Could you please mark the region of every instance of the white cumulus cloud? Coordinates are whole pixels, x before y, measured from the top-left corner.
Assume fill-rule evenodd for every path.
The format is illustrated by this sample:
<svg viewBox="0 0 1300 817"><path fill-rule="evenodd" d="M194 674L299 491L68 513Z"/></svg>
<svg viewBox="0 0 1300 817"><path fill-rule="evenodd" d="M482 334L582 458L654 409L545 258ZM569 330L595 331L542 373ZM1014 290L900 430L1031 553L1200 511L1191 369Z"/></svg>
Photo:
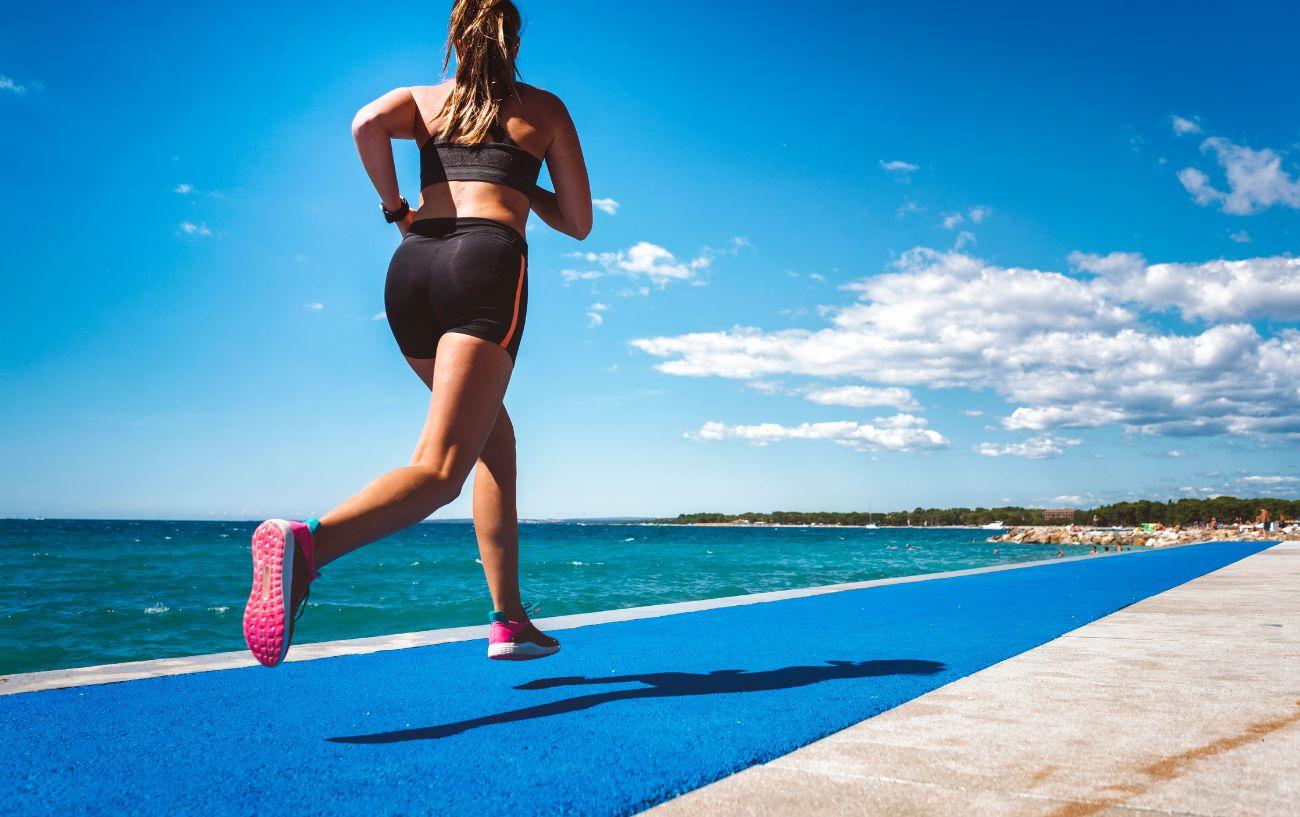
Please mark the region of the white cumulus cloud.
<svg viewBox="0 0 1300 817"><path fill-rule="evenodd" d="M1288 486L1300 483L1300 478L1293 476L1271 475L1251 475L1241 477L1236 481L1244 484L1256 486Z"/></svg>
<svg viewBox="0 0 1300 817"><path fill-rule="evenodd" d="M1028 439L1022 442L1001 445L989 442L981 443L975 447L976 453L986 457L1000 457L1007 456L1031 459L1044 459L1062 456L1066 448L1082 444L1082 440L1075 438L1065 438L1040 435Z"/></svg>
<svg viewBox="0 0 1300 817"><path fill-rule="evenodd" d="M1285 326L1265 335L1249 321L1268 316L1291 321L1300 315L1300 270L1295 259L1278 257L1177 265L1149 265L1137 255L1075 256L1075 276L1052 271L992 265L965 254L920 248L904 254L893 270L844 286L857 300L833 309L824 328L767 330L749 327L632 340L632 346L658 359L656 369L670 375L751 379L797 376L821 380L827 390L846 377L884 387L986 390L998 394L1010 405L1003 426L1043 434L1059 429L1120 426L1134 433L1175 436L1224 434L1300 438L1300 330ZM1168 310L1208 324L1173 329L1155 317ZM1183 275L1180 288L1167 282Z"/></svg>
<svg viewBox="0 0 1300 817"><path fill-rule="evenodd" d="M27 91L27 87L4 75L0 75L0 91L8 92L17 95L24 95Z"/></svg>
<svg viewBox="0 0 1300 817"><path fill-rule="evenodd" d="M880 167L887 172L896 175L906 178L919 169L918 165L904 161L898 160L879 160Z"/></svg>
<svg viewBox="0 0 1300 817"><path fill-rule="evenodd" d="M683 280L694 277L697 271L708 266L709 260L701 256L688 262L681 262L671 252L664 248L646 241L641 241L629 248L615 263L619 267L633 276L642 275L661 285L671 280Z"/></svg>
<svg viewBox="0 0 1300 817"><path fill-rule="evenodd" d="M844 421L805 423L794 426L766 423L751 425L728 425L718 422L706 422L699 430L686 436L701 441L741 440L757 445L794 440L828 441L862 451L887 451L903 453L944 448L950 443L939 433L926 427L924 419L904 414L886 418L877 418L871 423Z"/></svg>
<svg viewBox="0 0 1300 817"><path fill-rule="evenodd" d="M592 205L597 209L610 215L616 215L620 207L620 203L612 198L592 198Z"/></svg>
<svg viewBox="0 0 1300 817"><path fill-rule="evenodd" d="M1103 256L1075 253L1069 259L1076 268L1097 274L1094 291L1113 300L1139 301L1152 310L1177 309L1185 320L1223 321L1268 318L1285 321L1300 321L1300 258L1285 256L1186 263L1146 264L1141 255L1118 253Z"/></svg>
<svg viewBox="0 0 1300 817"><path fill-rule="evenodd" d="M1172 115L1170 120L1174 133L1178 135L1195 134L1201 133L1202 129L1198 122L1193 119Z"/></svg>
<svg viewBox="0 0 1300 817"><path fill-rule="evenodd" d="M625 250L569 253L569 257L597 265L596 269L578 270L568 269L560 271L565 284L580 280L589 280L614 275L646 280L662 288L672 282L696 282L700 273L710 267L714 259L723 255L734 255L750 245L743 237L735 237L725 249L707 247L691 259L680 259L665 247L646 241L640 241Z"/></svg>
<svg viewBox="0 0 1300 817"><path fill-rule="evenodd" d="M584 270L562 269L560 273L564 284L567 285L577 281L586 281L604 277L605 273L599 270Z"/></svg>
<svg viewBox="0 0 1300 817"><path fill-rule="evenodd" d="M897 387L876 387L856 385L816 388L807 391L804 397L813 402L826 405L836 405L860 408L869 407L889 407L914 410L919 406L909 389Z"/></svg>
<svg viewBox="0 0 1300 817"><path fill-rule="evenodd" d="M1192 196L1195 203L1204 206L1212 204L1222 199L1223 195L1213 187L1208 176L1202 171L1193 167L1187 167L1177 172L1177 178L1183 186Z"/></svg>
<svg viewBox="0 0 1300 817"><path fill-rule="evenodd" d="M205 224L185 221L180 224L180 230L188 235L207 237L212 235L210 228Z"/></svg>
<svg viewBox="0 0 1300 817"><path fill-rule="evenodd" d="M1206 173L1194 167L1187 167L1178 172L1178 178L1197 204L1204 206L1219 205L1223 212L1235 215L1250 215L1278 205L1300 210L1300 180L1294 179L1282 165L1282 155L1268 148L1257 150L1236 144L1222 137L1209 137L1202 142L1201 151L1214 155L1227 180L1227 191L1215 187Z"/></svg>
<svg viewBox="0 0 1300 817"><path fill-rule="evenodd" d="M978 224L987 219L992 212L992 208L982 205L972 207L964 211L947 212L942 214L942 226L947 229L954 229L966 223Z"/></svg>

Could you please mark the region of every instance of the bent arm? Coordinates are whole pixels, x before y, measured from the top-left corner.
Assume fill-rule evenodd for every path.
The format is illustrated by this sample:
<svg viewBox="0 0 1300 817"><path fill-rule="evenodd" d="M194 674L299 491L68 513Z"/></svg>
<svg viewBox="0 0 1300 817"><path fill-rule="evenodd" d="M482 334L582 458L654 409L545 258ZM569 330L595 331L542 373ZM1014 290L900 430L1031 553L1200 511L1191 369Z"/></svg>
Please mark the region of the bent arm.
<svg viewBox="0 0 1300 817"><path fill-rule="evenodd" d="M384 206L391 211L400 207L400 192L394 163L391 139L415 139L415 123L419 116L417 105L409 89L402 88L391 91L361 108L352 121L352 133L363 165Z"/></svg>
<svg viewBox="0 0 1300 817"><path fill-rule="evenodd" d="M579 240L585 239L591 230L593 219L589 180L581 147L575 126L563 105L556 100L559 107L559 126L545 157L555 190L551 192L539 187L533 193L532 208L547 225Z"/></svg>

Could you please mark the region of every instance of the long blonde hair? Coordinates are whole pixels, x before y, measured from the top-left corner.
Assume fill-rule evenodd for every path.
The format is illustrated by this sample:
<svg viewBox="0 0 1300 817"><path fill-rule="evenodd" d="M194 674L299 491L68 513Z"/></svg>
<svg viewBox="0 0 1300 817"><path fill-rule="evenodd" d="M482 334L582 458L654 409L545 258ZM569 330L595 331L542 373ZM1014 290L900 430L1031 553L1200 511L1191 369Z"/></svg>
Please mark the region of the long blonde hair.
<svg viewBox="0 0 1300 817"><path fill-rule="evenodd" d="M445 74L454 52L457 64L452 91L446 98L439 113L443 120L438 134L440 138L472 143L481 142L498 119L503 99L517 95L515 58L518 51L521 20L519 11L511 0L457 0L451 13L443 69Z"/></svg>

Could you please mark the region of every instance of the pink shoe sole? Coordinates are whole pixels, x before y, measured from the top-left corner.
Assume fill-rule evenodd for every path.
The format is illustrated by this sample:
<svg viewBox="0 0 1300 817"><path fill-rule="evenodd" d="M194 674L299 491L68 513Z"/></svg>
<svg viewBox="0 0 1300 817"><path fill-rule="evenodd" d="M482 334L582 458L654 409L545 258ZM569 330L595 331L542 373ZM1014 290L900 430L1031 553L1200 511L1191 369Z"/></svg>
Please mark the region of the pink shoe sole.
<svg viewBox="0 0 1300 817"><path fill-rule="evenodd" d="M290 605L295 547L293 533L289 523L282 520L269 520L259 525L252 538L253 579L251 592L244 611L243 628L246 642L250 650L260 663L268 667L277 665L283 660L288 650L292 611Z"/></svg>

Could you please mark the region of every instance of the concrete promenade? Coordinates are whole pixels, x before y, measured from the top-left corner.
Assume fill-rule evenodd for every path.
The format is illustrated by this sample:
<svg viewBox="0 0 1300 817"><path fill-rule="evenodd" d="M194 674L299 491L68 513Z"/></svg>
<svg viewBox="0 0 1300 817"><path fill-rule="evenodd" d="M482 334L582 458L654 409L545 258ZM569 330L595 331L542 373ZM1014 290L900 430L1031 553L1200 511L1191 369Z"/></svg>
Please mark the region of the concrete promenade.
<svg viewBox="0 0 1300 817"><path fill-rule="evenodd" d="M1286 542L1145 600L765 764L756 766L650 810L655 817L806 814L1115 816L1124 815L1300 815L1300 543Z"/></svg>

